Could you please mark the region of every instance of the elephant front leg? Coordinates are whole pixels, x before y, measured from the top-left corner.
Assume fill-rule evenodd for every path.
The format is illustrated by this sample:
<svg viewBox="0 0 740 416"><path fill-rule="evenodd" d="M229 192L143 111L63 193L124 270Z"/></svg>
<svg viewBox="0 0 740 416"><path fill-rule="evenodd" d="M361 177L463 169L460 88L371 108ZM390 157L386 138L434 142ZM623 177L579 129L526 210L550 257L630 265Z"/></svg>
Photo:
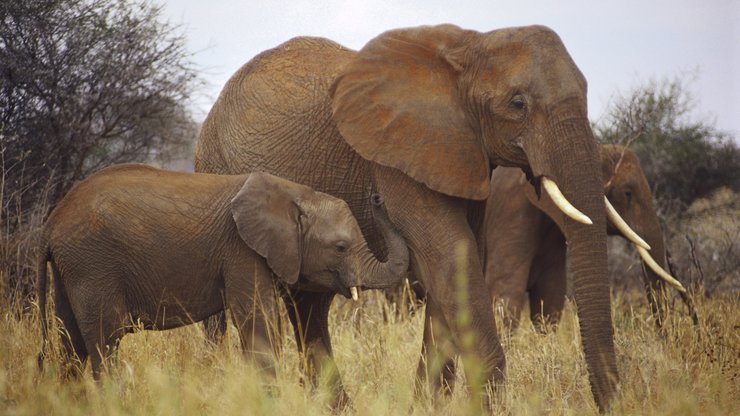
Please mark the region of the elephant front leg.
<svg viewBox="0 0 740 416"><path fill-rule="evenodd" d="M559 321L565 303L567 282L566 271L566 244L564 236L557 226L553 226L545 235L537 253L530 272L528 292L529 290L530 319L539 333L546 333L548 325L556 325Z"/></svg>
<svg viewBox="0 0 740 416"><path fill-rule="evenodd" d="M503 383L505 371L505 356L499 340L492 311L490 294L485 286L478 257L474 250L469 250L467 254L461 254L461 247L474 247L472 239L458 241L456 248L449 247L451 253L456 253L450 261L446 261L445 256L426 257L418 261L422 264L420 274L428 291L428 311L426 315L424 343L422 347L423 357L432 394L440 388L451 388L454 383L454 360L451 350L461 354L473 392L485 395L485 385L494 387Z"/></svg>
<svg viewBox="0 0 740 416"><path fill-rule="evenodd" d="M502 314L502 322L504 326L504 331L512 331L519 327L521 312L525 305L526 295L527 290L526 286L527 282L527 275L522 276L518 270L495 281L489 285L494 305L494 310Z"/></svg>
<svg viewBox="0 0 740 416"><path fill-rule="evenodd" d="M338 369L333 359L328 324L328 313L335 293L327 292L304 292L299 290L287 289L283 296L289 318L293 327L298 349L303 356L304 371L314 388L319 385L319 380L327 385L333 394L334 400L331 407L340 408L349 405L349 399L343 386Z"/></svg>
<svg viewBox="0 0 740 416"><path fill-rule="evenodd" d="M225 296L226 304L231 312L232 320L239 334L242 349L245 354L267 377L271 384L275 379L275 357L279 356L279 346L280 342L276 328L278 316L276 308L276 294L271 272L264 259L255 255L247 259L246 264L230 266L226 266L225 285ZM245 256L239 256L243 261Z"/></svg>
<svg viewBox="0 0 740 416"><path fill-rule="evenodd" d="M220 311L202 321L202 325L205 337L210 342L215 345L219 344L226 333L227 327L226 315L225 311Z"/></svg>
<svg viewBox="0 0 740 416"><path fill-rule="evenodd" d="M417 392L422 393L425 388L423 380L427 380L431 389L430 393L431 397L436 397L436 392L442 391L450 394L454 386L456 374L454 357L456 348L452 342L452 335L448 325L440 309L432 299L427 298L425 313L424 330L422 346L422 357L417 369Z"/></svg>
<svg viewBox="0 0 740 416"><path fill-rule="evenodd" d="M456 351L463 354L463 361L472 364L465 367L473 391L484 396L487 383L494 386L503 383L505 368L505 357L498 336L492 311L492 300L483 277L483 271L475 236L468 221L469 201L434 192L396 170L375 165L375 180L378 191L384 198L387 211L391 220L402 233L409 246L414 274L424 286L430 299L438 307L440 314L449 326L452 340ZM442 379L441 374L429 374L429 380L435 385L437 380ZM427 340L423 350L430 351L436 349Z"/></svg>

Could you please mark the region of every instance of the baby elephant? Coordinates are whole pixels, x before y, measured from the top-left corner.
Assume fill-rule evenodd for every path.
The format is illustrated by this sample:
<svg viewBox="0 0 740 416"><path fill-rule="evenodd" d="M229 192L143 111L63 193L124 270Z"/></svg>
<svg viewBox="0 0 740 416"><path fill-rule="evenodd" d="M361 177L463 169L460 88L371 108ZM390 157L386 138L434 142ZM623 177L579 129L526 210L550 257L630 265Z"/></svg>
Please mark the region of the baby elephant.
<svg viewBox="0 0 740 416"><path fill-rule="evenodd" d="M270 356L269 328L276 300L274 276L286 286L311 291L332 291L357 299L357 287L380 288L398 285L408 267L408 252L403 238L395 232L377 200L372 207L389 249L388 261L382 263L373 256L349 207L343 200L265 173L234 176L172 172L129 163L104 169L75 186L50 215L43 231L38 270L43 345L49 337L45 313L47 268L49 261L53 275L56 314L64 326L62 342L69 367L75 354L83 365L90 355L94 378L99 379L101 363L125 333L132 331L134 322L148 329L169 329L197 322L228 307L239 332L242 346L251 358ZM74 374L79 374L80 366L71 365Z"/></svg>

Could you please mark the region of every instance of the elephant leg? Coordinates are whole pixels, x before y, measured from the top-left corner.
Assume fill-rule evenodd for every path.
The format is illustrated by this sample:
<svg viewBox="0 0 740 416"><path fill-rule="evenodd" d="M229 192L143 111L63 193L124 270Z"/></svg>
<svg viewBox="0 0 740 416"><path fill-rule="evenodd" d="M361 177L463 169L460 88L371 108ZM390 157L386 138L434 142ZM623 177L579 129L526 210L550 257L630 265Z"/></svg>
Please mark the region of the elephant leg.
<svg viewBox="0 0 740 416"><path fill-rule="evenodd" d="M218 344L226 334L227 328L226 311L221 311L202 321L203 330L207 340L214 344Z"/></svg>
<svg viewBox="0 0 740 416"><path fill-rule="evenodd" d="M332 350L328 324L328 313L335 293L329 292L307 292L291 289L286 289L283 296L289 318L294 329L295 337L299 352L303 354L304 362L304 370L313 386L318 386L319 375L325 381L334 394L335 400L332 407L339 408L349 404L349 399L343 386L338 369L332 357Z"/></svg>
<svg viewBox="0 0 740 416"><path fill-rule="evenodd" d="M61 341L63 348L64 363L62 371L64 377L67 378L71 376L76 378L80 376L88 357L88 352L83 337L73 313L69 299L59 278L54 278L54 296L56 316L60 319L63 325L60 335ZM54 276L59 276L58 271L54 271Z"/></svg>
<svg viewBox="0 0 740 416"><path fill-rule="evenodd" d="M420 393L425 388L421 380L428 380L432 393L440 391L450 394L454 386L456 374L454 355L455 349L452 341L452 335L448 325L441 311L434 301L429 298L426 305L422 351L422 358L417 369L417 389ZM439 377L430 377L430 375L439 375Z"/></svg>
<svg viewBox="0 0 740 416"><path fill-rule="evenodd" d="M407 278L401 283L393 288L384 290L385 296L390 308L383 310L385 322L394 322L405 318L414 316L418 310L426 300L426 292L421 283L413 276L413 272L409 272ZM391 317L389 314L394 310L390 305L395 305L395 316Z"/></svg>
<svg viewBox="0 0 740 416"><path fill-rule="evenodd" d="M108 357L112 357L122 336L131 330L131 319L122 294L113 290L103 293L99 290L89 290L91 279L79 279L67 287L69 293L75 294L70 298L73 311L90 359L94 379L99 381L102 367ZM108 287L115 287L115 283L123 280L114 272L103 273L108 276L96 279L96 285L102 285L102 282L109 283Z"/></svg>
<svg viewBox="0 0 740 416"><path fill-rule="evenodd" d="M85 340L85 345L90 355L91 364L94 380L99 381L103 365L109 358L113 357L121 338L127 331L130 327L129 323L123 313L118 312L124 308L117 308L118 305L103 304L103 302L94 309L100 312L93 316L88 316L82 324L82 333Z"/></svg>
<svg viewBox="0 0 740 416"><path fill-rule="evenodd" d="M544 237L530 272L529 300L530 318L536 329L544 334L548 325L556 325L559 321L564 305L567 287L566 268L566 250L565 239L558 227L553 224Z"/></svg>
<svg viewBox="0 0 740 416"><path fill-rule="evenodd" d="M541 244L543 224L549 222L544 213L531 204L522 192L509 192L505 198L493 196L487 202L484 232L486 241L485 276L496 310L503 309L503 325L509 332L517 328L525 305L532 266L536 259L538 248Z"/></svg>
<svg viewBox="0 0 740 416"><path fill-rule="evenodd" d="M253 255L250 261L251 265L244 266L240 265L227 267L225 271L225 301L231 313L232 320L238 331L243 352L262 370L274 381L275 369L273 357L277 357L279 341L275 337L276 332L272 326L276 323L277 318L275 293L272 274L263 258ZM239 256L243 263L245 256Z"/></svg>
<svg viewBox="0 0 740 416"><path fill-rule="evenodd" d="M424 284L429 294L427 302L433 304L432 312L427 318L435 316L445 318L432 321L430 325L436 325L438 329L431 328L430 334L449 332L447 339L451 339L458 353L462 354L463 362L471 365L466 364L467 378L470 382L474 392L485 395L484 384L488 383L495 386L503 382L505 367L505 356L499 340L491 307L492 301L483 281L482 272L477 252L471 249L467 255L461 254L465 247L474 247L474 240L471 235L469 240L462 240L444 250L449 253L454 253L451 264L446 262L444 256L415 261L423 263L419 269L426 270L419 275L425 277ZM452 361L448 354L437 372L428 372L431 388L438 387L437 380L445 380L449 386L454 377ZM427 336L424 347L426 351L437 351L438 347L428 343L432 340ZM432 365L440 359L427 359ZM447 323L448 331L442 329L442 323ZM428 241L440 241L433 238ZM458 265L464 268L458 269Z"/></svg>
<svg viewBox="0 0 740 416"><path fill-rule="evenodd" d="M410 258L414 274L424 286L428 295L427 299L434 302L449 326L452 340L458 352L463 353L463 363L467 360L472 364L466 369L473 392L485 395L485 383L496 385L504 381L505 357L500 343L491 308L492 300L484 280L482 266L476 240L468 221L468 210L470 206L467 201L432 192L428 188L396 170L375 165L375 178L379 193L384 196L387 211L392 222L402 231L410 250ZM441 375L429 374L429 381L434 385ZM427 351L431 351L434 345L425 345Z"/></svg>
<svg viewBox="0 0 740 416"><path fill-rule="evenodd" d="M512 331L518 327L522 309L524 308L526 296L526 278L520 277L515 272L511 277L494 281L490 288L492 295L495 309L501 308L503 311L503 322L505 330Z"/></svg>

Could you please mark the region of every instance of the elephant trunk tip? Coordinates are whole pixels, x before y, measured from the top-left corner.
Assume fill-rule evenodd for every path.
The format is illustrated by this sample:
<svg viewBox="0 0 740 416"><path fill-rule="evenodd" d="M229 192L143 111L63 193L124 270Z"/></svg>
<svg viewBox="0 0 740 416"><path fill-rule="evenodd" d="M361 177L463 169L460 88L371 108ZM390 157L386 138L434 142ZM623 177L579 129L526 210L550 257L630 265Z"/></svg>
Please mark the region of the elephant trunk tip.
<svg viewBox="0 0 740 416"><path fill-rule="evenodd" d="M384 198L378 193L373 193L370 198L372 215L385 242L388 249L388 256L385 262L380 261L376 258L370 259L370 265L364 274L366 278L362 281L362 287L369 288L387 288L396 286L401 282L408 268L409 260L409 255L408 248L404 239L399 233L388 217L388 215L384 207Z"/></svg>
<svg viewBox="0 0 740 416"><path fill-rule="evenodd" d="M374 207L380 207L384 204L384 200L382 196L378 193L373 193L371 196L371 202Z"/></svg>

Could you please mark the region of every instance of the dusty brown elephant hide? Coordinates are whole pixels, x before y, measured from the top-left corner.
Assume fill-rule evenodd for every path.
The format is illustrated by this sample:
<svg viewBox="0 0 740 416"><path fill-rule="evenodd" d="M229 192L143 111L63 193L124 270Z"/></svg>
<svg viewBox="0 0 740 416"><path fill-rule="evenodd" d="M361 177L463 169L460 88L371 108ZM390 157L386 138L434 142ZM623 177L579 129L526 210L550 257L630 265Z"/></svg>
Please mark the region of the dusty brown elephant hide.
<svg viewBox="0 0 740 416"><path fill-rule="evenodd" d="M509 198L490 198L487 204L485 224L486 230L486 280L495 302L500 300L504 307L507 325L515 328L528 295L531 321L538 326L544 322L557 323L563 308L566 295L566 240L561 230L563 217L547 195L537 196L521 171L513 168L500 168L493 171L491 189L492 195L505 194ZM650 252L659 266L665 268L664 239L650 189L637 157L632 151L621 146L599 145L605 195L620 215L651 247ZM647 295L658 325L665 319L664 291L667 286L662 278L649 267L645 265L644 274ZM623 236L612 223L607 224L607 234ZM690 312L695 316L691 303Z"/></svg>
<svg viewBox="0 0 740 416"><path fill-rule="evenodd" d="M616 391L618 378L613 339L606 256L605 212L598 153L587 115L585 79L557 35L551 30L540 26L509 28L483 33L446 25L391 30L380 35L355 52L327 39L299 37L259 54L236 72L225 86L204 123L197 143L195 164L197 171L234 174L260 170L270 172L346 200L373 250L381 257L386 250L370 217L369 192L382 192L389 216L409 244L411 270L428 291L422 358L418 368L419 380L427 377L434 391L454 381L453 356L463 348L460 342L466 332L476 334L471 347L480 364L481 379L469 379L474 392L482 393L484 383L501 384L505 373L505 360L491 311L491 298L485 284L479 243L491 169L496 165L524 168L535 184L556 185L581 215L565 221L584 351L596 404L605 410ZM331 348L326 316L332 297L302 293L298 327L309 328L298 348L330 358ZM456 275L466 276L467 303L457 303ZM458 314L462 307L470 314L470 327L461 326Z"/></svg>
<svg viewBox="0 0 740 416"><path fill-rule="evenodd" d="M275 312L275 282L290 290L298 288L313 293L338 292L349 297L355 287L383 287L399 283L408 267L408 249L375 203L372 208L391 248L387 262L379 262L370 251L347 204L342 200L266 173L233 176L172 172L141 165L121 165L104 169L75 186L53 211L45 225L38 267L42 330L44 341L48 338L45 314L47 262L52 266L56 314L64 326L62 341L68 359L76 356L83 365L90 356L94 378L98 379L102 360L114 349L121 338L138 322L148 329L168 329L199 321L228 306L245 352L270 350L270 323ZM265 354L248 354L259 361ZM258 363L271 369L270 362ZM79 373L79 368L72 366L72 373Z"/></svg>

